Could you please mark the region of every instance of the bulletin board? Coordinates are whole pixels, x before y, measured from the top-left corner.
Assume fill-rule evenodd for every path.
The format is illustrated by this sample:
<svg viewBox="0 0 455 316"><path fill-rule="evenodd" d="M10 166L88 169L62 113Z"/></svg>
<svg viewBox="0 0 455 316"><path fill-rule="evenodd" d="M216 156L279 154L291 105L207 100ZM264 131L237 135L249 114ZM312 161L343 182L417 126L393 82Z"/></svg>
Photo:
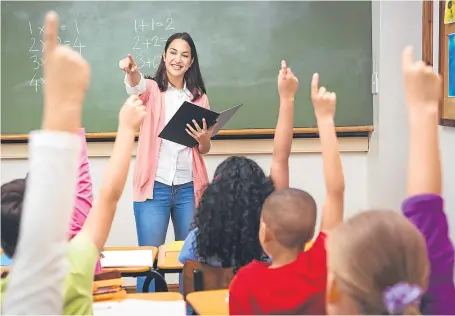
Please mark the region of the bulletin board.
<svg viewBox="0 0 455 316"><path fill-rule="evenodd" d="M439 124L443 126L455 127L455 1L452 0L446 1L441 0L437 8L439 17L438 59L439 71L443 79L443 95L441 99L439 108L440 118ZM435 2L431 1L423 1L422 28L422 59L429 65L433 65L433 9Z"/></svg>
<svg viewBox="0 0 455 316"><path fill-rule="evenodd" d="M440 125L455 127L455 7L455 1L451 0L452 1L441 1L440 6L439 44L439 71L443 78L443 97L440 103Z"/></svg>

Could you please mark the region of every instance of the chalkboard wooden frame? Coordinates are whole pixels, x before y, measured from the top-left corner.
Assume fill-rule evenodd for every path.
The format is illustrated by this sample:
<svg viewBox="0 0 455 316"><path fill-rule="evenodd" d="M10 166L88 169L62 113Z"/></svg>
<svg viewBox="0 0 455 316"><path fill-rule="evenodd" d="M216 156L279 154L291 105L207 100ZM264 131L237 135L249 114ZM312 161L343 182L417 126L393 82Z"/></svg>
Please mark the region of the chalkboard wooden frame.
<svg viewBox="0 0 455 316"><path fill-rule="evenodd" d="M422 13L422 58L424 62L429 65L433 65L433 29L434 25L433 16L434 11L433 9L434 1L424 1L422 5L423 12ZM444 23L445 0L441 0L439 3L438 13L439 17L439 22L438 29L439 27L438 64L439 64L438 71L445 80L446 76L446 51L445 47L446 35L446 28L449 28ZM447 106L443 96L439 103L439 125L449 127L455 127L455 118L450 118L444 117L444 107ZM444 81L444 87L448 84ZM444 93L446 93L446 89L444 89Z"/></svg>
<svg viewBox="0 0 455 316"><path fill-rule="evenodd" d="M240 138L244 137L253 138L262 138L263 136L272 135L275 133L275 129L243 129L239 130L222 130L217 134L224 137L222 139L233 137ZM359 135L363 136L373 131L373 126L369 125L367 126L350 126L336 127L337 133L346 133L354 136ZM114 140L116 136L117 132L109 132L107 133L87 133L86 136L87 140L91 141L104 140ZM28 141L28 134L16 134L14 135L0 135L1 142L14 143L22 143ZM318 130L315 126L310 128L294 128L293 130L294 134L317 134ZM139 133L135 136L138 137Z"/></svg>
<svg viewBox="0 0 455 316"><path fill-rule="evenodd" d="M445 26L444 21L445 1L440 1L439 14L439 21L440 19L439 28L439 72L443 78L444 82L443 97L440 102L440 125L451 127L455 127L455 116L453 115L445 116L444 112L445 113L448 107L455 108L455 102L453 98L446 98L446 94L448 93L448 83L447 50L447 35L450 33L455 33L455 23L453 23Z"/></svg>

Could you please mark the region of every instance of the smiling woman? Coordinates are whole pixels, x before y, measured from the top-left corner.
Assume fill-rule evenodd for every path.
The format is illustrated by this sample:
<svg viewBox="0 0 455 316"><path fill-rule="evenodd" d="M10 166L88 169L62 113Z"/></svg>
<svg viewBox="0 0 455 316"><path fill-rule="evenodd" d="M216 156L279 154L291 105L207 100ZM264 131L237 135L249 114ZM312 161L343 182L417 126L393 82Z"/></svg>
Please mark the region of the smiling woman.
<svg viewBox="0 0 455 316"><path fill-rule="evenodd" d="M209 152L211 145L211 131L202 126L189 127L187 131L199 143L193 149L158 137L159 133L177 111L184 101L192 102L204 108L209 108L205 87L200 70L196 47L189 33L175 33L167 41L158 68L154 77L145 76L138 71L138 67L131 55L119 62L119 67L126 72L125 81L126 90L130 94L138 94L147 108L147 115L142 125L139 138L133 184L134 190L134 212L139 246L159 246L164 244L170 217L172 218L176 240L184 240L189 233L195 207L202 190L209 183L204 161L201 155ZM137 291L142 290L143 278L138 278Z"/></svg>

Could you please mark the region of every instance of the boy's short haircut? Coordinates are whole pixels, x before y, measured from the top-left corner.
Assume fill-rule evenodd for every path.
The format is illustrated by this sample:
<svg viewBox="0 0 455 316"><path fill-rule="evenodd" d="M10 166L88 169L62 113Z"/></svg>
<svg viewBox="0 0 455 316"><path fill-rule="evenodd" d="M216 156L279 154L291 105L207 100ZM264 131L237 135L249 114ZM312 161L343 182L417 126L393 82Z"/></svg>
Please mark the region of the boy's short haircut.
<svg viewBox="0 0 455 316"><path fill-rule="evenodd" d="M265 200L262 211L262 219L268 228L272 233L278 242L284 247L290 249L299 249L303 250L306 243L311 240L314 235L317 215L317 209L316 202L310 194L302 190L291 188L276 190Z"/></svg>
<svg viewBox="0 0 455 316"><path fill-rule="evenodd" d="M11 258L14 256L18 240L22 212L26 186L26 178L24 179L17 179L4 184L1 187L1 246L6 255Z"/></svg>

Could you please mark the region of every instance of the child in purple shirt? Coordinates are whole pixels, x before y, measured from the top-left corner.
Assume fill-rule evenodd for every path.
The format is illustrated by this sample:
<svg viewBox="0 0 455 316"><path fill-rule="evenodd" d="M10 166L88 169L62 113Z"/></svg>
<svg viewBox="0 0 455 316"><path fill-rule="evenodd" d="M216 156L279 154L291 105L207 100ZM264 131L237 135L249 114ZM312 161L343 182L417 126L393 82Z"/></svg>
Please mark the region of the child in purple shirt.
<svg viewBox="0 0 455 316"><path fill-rule="evenodd" d="M438 106L442 90L442 81L440 75L432 71L431 66L424 66L423 62L414 63L412 59L412 48L407 48L403 54L403 69L406 104L407 104L410 135L409 146L408 178L407 182L408 198L403 202L402 209L403 213L420 231L425 238L430 270L427 290L421 301L420 309L423 314L436 315L455 315L454 256L454 247L449 237L448 224L444 209L442 194L441 168L438 129Z"/></svg>
<svg viewBox="0 0 455 316"><path fill-rule="evenodd" d="M454 247L449 237L448 230L448 222L443 207L443 201L442 197L436 194L418 194L410 197L404 201L402 208L404 214L421 232L425 237L430 265L430 272L429 285L421 304L421 312L425 315L455 315L455 287L453 282L454 278Z"/></svg>

